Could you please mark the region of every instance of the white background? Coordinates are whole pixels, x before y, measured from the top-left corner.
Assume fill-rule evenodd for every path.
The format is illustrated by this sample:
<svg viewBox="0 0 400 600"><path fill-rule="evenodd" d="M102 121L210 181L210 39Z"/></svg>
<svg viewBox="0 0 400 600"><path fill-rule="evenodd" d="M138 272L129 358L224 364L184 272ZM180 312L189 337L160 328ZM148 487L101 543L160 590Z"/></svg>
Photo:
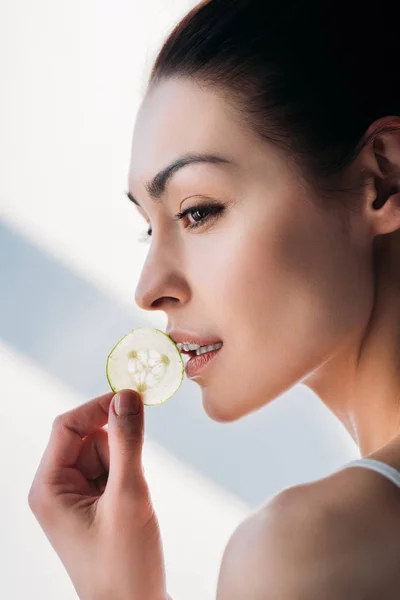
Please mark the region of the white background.
<svg viewBox="0 0 400 600"><path fill-rule="evenodd" d="M139 326L166 327L164 313L148 314L134 306L135 288L148 247L136 240L146 225L124 196L135 115L145 89L148 72L164 37L194 3L185 1L89 0L62 2L46 0L2 0L0 7L0 271L0 374L2 383L0 429L0 597L9 600L76 600L76 593L62 565L28 508L27 494L56 415L109 390L104 371L107 353L126 332ZM226 426L211 421L202 410L200 388L186 379L177 394L166 405L146 409L145 468L163 534L169 591L175 600L213 600L220 562L226 542L240 521L260 504L285 487L324 476L360 454L340 423L310 391L299 385L266 408L238 422Z"/></svg>

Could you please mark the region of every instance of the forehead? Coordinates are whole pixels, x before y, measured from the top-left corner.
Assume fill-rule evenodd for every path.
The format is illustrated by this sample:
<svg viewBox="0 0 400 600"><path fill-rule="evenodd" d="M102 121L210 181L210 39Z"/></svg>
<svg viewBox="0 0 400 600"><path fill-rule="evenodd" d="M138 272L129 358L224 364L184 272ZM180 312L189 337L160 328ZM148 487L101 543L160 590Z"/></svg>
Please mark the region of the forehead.
<svg viewBox="0 0 400 600"><path fill-rule="evenodd" d="M173 160L186 153L214 153L230 156L235 160L240 161L240 154L248 152L254 140L239 123L232 107L218 94L205 89L197 82L181 79L168 79L160 83L148 92L139 109L134 128L129 179L133 184L141 185Z"/></svg>

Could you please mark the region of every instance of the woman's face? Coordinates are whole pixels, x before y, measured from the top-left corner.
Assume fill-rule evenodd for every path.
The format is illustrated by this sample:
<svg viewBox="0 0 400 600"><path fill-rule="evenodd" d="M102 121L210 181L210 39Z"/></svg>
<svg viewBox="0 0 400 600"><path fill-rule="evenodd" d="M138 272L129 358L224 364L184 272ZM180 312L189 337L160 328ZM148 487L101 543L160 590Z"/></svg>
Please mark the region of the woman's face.
<svg viewBox="0 0 400 600"><path fill-rule="evenodd" d="M170 79L158 84L145 98L138 114L134 132L129 182L130 193L141 205L140 212L152 229L151 244L136 291L136 303L145 310L164 310L168 318L168 331L186 330L224 342L222 350L195 380L201 387L204 409L216 421L233 421L261 407L299 382L306 383L326 361L359 335L368 318L373 291L368 260L367 237L362 224L354 216L349 228L344 227L338 209L319 209L298 170L284 152L259 139L250 132L222 97L206 90L193 81ZM172 175L161 201L155 203L144 186L158 172L183 155L203 153L221 156L232 162L216 164L200 163L186 166ZM199 208L211 203L219 207L217 214L194 211L180 221L174 220L174 215L191 207ZM201 222L197 228L189 229L195 222Z"/></svg>

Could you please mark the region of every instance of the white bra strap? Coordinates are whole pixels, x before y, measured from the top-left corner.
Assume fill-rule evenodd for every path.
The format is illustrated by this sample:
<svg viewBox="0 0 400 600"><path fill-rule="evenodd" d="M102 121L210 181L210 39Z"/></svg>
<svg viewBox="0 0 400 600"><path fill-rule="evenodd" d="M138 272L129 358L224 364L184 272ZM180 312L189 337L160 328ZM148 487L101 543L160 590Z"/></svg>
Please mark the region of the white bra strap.
<svg viewBox="0 0 400 600"><path fill-rule="evenodd" d="M347 464L343 468L352 467L352 466L356 467L359 466L371 469L381 474L389 479L396 485L400 488L400 472L393 467L387 464L382 462L375 459L365 457L363 458L357 459Z"/></svg>

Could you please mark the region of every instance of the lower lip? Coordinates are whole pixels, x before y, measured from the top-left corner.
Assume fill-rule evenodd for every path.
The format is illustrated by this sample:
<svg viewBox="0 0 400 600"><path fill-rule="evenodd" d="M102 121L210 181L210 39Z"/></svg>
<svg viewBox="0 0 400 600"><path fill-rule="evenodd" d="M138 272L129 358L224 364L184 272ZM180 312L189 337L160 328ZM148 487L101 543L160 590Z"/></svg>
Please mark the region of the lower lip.
<svg viewBox="0 0 400 600"><path fill-rule="evenodd" d="M221 348L193 357L186 363L185 368L185 372L188 378L191 378L199 375L203 368L211 362L216 356L220 351L222 347Z"/></svg>

